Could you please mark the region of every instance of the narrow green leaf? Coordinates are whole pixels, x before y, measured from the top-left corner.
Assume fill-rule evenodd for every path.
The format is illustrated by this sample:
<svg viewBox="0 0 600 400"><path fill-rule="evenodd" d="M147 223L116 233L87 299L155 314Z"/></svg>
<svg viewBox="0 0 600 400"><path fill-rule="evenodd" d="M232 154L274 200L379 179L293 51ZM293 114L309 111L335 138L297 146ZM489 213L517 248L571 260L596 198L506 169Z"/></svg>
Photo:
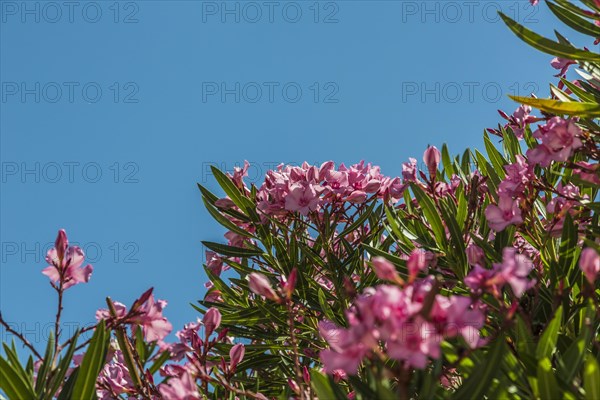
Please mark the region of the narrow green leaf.
<svg viewBox="0 0 600 400"><path fill-rule="evenodd" d="M222 255L232 257L245 257L258 256L263 255L264 252L260 249L256 248L243 248L235 247L218 243L206 241L201 242L208 248Z"/></svg>
<svg viewBox="0 0 600 400"><path fill-rule="evenodd" d="M39 369L35 385L35 390L38 395L42 393L42 391L45 387L45 381L52 364L54 355L55 338L53 330L50 332L46 349L44 356L44 359Z"/></svg>
<svg viewBox="0 0 600 400"><path fill-rule="evenodd" d="M20 400L35 399L35 395L33 390L32 383L28 380L26 374L25 376L17 372L17 369L12 366L4 357L0 357L0 389L6 393L10 399L18 399Z"/></svg>
<svg viewBox="0 0 600 400"><path fill-rule="evenodd" d="M411 189L413 192L417 201L420 206L427 221L431 227L439 247L443 249L446 247L447 239L446 240L445 230L441 219L433 201L431 199L420 187L414 184L411 184Z"/></svg>
<svg viewBox="0 0 600 400"><path fill-rule="evenodd" d="M583 376L583 384L585 391L585 396L586 400L595 400L600 399L600 369L598 363L596 359L592 354L587 354L586 361Z"/></svg>
<svg viewBox="0 0 600 400"><path fill-rule="evenodd" d="M589 35L595 37L600 37L600 28L593 23L585 19L580 17L573 12L563 7L553 3L547 0L547 4L549 8L560 20L573 29L584 34Z"/></svg>
<svg viewBox="0 0 600 400"><path fill-rule="evenodd" d="M600 117L600 104L591 102L565 102L557 100L525 97L508 95L511 99L519 103L526 104L546 112L559 115L564 115L562 114L586 117Z"/></svg>
<svg viewBox="0 0 600 400"><path fill-rule="evenodd" d="M77 378L74 384L72 398L80 400L88 400L94 399L96 387L96 380L104 364L110 336L108 330L106 329L104 319L97 326L82 361Z"/></svg>
<svg viewBox="0 0 600 400"><path fill-rule="evenodd" d="M501 363L503 354L506 350L506 346L503 337L496 339L496 340L483 359L485 361L480 364L473 371L457 392L455 398L460 399L478 399L483 398L487 391L492 389L491 384L492 380L502 371L499 367Z"/></svg>
<svg viewBox="0 0 600 400"><path fill-rule="evenodd" d="M557 384L552 368L552 363L548 357L544 357L543 359L539 361L537 374L538 384L539 397L542 399L546 399L561 398L560 391Z"/></svg>
<svg viewBox="0 0 600 400"><path fill-rule="evenodd" d="M550 358L555 348L558 337L558 333L562 320L562 306L557 309L555 314L551 322L549 323L544 331L536 349L536 356L538 360L540 360L546 357Z"/></svg>
<svg viewBox="0 0 600 400"><path fill-rule="evenodd" d="M71 340L71 342L66 352L59 362L58 367L55 371L51 381L50 390L46 394L46 399L52 399L54 395L64 382L63 381L70 367L71 363L75 350L77 346L77 342L79 337L80 331L78 328Z"/></svg>
<svg viewBox="0 0 600 400"><path fill-rule="evenodd" d="M500 15L506 24L517 36L530 45L540 51L556 56L579 61L583 61L600 62L600 54L578 49L555 42L544 37L526 28L513 20L500 11Z"/></svg>

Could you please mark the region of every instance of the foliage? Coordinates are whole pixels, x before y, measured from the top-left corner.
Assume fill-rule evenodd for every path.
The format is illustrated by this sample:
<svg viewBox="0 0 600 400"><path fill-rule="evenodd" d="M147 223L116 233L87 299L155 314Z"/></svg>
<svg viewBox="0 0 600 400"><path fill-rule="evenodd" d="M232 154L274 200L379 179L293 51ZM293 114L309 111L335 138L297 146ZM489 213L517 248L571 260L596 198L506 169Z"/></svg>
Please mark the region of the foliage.
<svg viewBox="0 0 600 400"><path fill-rule="evenodd" d="M0 322L33 353L23 366L13 345L4 344L4 356L0 357L0 388L9 399L94 398L266 399L525 398L593 399L600 397L598 288L597 277L600 272L600 225L599 221L600 157L600 54L586 49L578 49L557 32L557 41L545 39L502 14L507 26L529 45L556 57L551 64L560 71L550 99L514 98L522 105L511 115L499 111L507 123L484 131L486 154L470 149L453 158L447 147L425 149L422 171L414 158L403 164L402 177L388 177L372 164L278 166L259 187L243 182L248 165L229 174L214 168L213 173L224 195L218 195L199 185L203 202L211 216L227 229L226 243L203 242L208 249L205 269L210 281L206 296L193 306L203 317L179 330L174 344L163 341L173 329L162 313L167 302L154 299L151 288L129 307L107 298L107 309L98 310L91 340L81 342L81 331L60 343L60 319L63 295L70 286L88 281L93 267L82 267L84 252L68 243L65 231L60 231L44 272L58 296L56 328L43 355L0 317ZM547 6L566 25L594 38L600 37L600 4L594 0L581 0L588 10L565 0L553 0ZM572 64L582 78L573 82L565 77ZM495 146L492 137L500 137L500 146Z"/></svg>

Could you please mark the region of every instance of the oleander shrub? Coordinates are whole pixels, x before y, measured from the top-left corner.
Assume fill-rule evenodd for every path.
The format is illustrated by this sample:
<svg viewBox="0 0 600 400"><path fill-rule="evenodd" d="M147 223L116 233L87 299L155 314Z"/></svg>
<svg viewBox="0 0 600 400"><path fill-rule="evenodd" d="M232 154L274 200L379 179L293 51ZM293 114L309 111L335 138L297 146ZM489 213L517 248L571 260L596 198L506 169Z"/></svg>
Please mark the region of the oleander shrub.
<svg viewBox="0 0 600 400"><path fill-rule="evenodd" d="M229 173L212 168L222 193L199 186L205 208L227 231L223 243L207 242L205 269L209 280L205 297L192 306L200 315L170 338L173 328L163 314L166 301L155 299L151 288L129 306L107 298L107 308L96 312L98 323L64 339L59 329L63 297L71 286L89 281L93 266L82 267L85 255L77 246L69 246L66 233L61 229L42 274L48 276L59 301L55 327L45 350L37 349L0 316L0 322L32 352L28 360L19 360L15 344L4 343L4 354L0 359L0 388L9 399L163 398L168 399L347 399L600 398L598 283L600 268L600 235L598 191L600 187L600 53L600 2L555 0L547 5L563 23L593 38L588 48L577 48L558 32L556 40L544 38L502 15L509 28L532 47L556 57L550 62L558 71L556 84L551 84L551 98L514 97L520 105L512 115L499 111L504 122L484 132L485 152L469 149L454 157L446 146L426 148L421 169L413 158L402 165L402 177L387 176L377 166L364 162L348 166L330 161L319 165L282 165L267 173L261 186L244 183L248 164ZM568 68L575 69L580 78L574 81L567 79ZM89 340L81 340L82 331L94 331Z"/></svg>

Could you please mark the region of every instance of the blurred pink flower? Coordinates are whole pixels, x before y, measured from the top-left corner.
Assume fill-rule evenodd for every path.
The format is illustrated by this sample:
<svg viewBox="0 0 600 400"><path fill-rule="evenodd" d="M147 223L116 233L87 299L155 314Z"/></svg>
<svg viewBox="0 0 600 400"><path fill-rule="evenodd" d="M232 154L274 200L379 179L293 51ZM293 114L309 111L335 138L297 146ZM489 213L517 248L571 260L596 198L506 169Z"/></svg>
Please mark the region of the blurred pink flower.
<svg viewBox="0 0 600 400"><path fill-rule="evenodd" d="M593 285L600 270L600 255L593 248L587 247L582 251L579 262L579 266L589 283Z"/></svg>
<svg viewBox="0 0 600 400"><path fill-rule="evenodd" d="M249 287L252 292L259 295L263 296L268 299L276 301L279 300L279 297L272 287L267 277L262 274L258 273L252 273L248 275Z"/></svg>
<svg viewBox="0 0 600 400"><path fill-rule="evenodd" d="M189 372L183 372L179 377L172 377L165 383L159 385L160 394L166 399L175 400L188 400L199 399L200 397L195 380Z"/></svg>
<svg viewBox="0 0 600 400"><path fill-rule="evenodd" d="M399 281L400 277L395 267L391 262L384 258L377 256L379 257L374 257L371 261L373 269L375 273L379 279L388 281L393 282Z"/></svg>

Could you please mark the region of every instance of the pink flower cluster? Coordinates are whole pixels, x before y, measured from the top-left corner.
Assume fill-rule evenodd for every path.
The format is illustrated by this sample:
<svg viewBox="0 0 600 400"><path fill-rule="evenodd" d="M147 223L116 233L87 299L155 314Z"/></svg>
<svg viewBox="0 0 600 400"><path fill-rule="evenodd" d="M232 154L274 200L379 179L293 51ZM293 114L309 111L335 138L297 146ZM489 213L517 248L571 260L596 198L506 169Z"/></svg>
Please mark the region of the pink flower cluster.
<svg viewBox="0 0 600 400"><path fill-rule="evenodd" d="M342 164L336 169L332 160L324 163L319 167L304 163L301 167L279 165L277 169L268 172L265 181L258 191L257 196L258 209L269 215L280 215L289 212L297 212L306 216L311 212L320 210L324 206L343 202L358 203L363 203L371 196L397 201L402 195L404 188L399 178L390 178L382 175L379 167L362 162L348 167Z"/></svg>
<svg viewBox="0 0 600 400"><path fill-rule="evenodd" d="M523 198L529 183L535 180L532 167L528 165L524 157L520 155L516 155L516 162L505 166L506 176L499 186L498 191L499 200L497 205L492 204L487 207L485 211L485 215L489 225L494 231L502 231L509 225L517 225L523 222L521 211L519 207L519 200Z"/></svg>
<svg viewBox="0 0 600 400"><path fill-rule="evenodd" d="M536 280L530 280L528 277L533 268L533 263L525 255L517 254L517 249L510 247L506 247L503 252L503 258L502 263L494 263L492 269L487 269L476 263L473 269L465 279L465 283L474 293L479 294L484 292L488 292L498 297L501 289L505 284L510 285L515 296L520 297L535 284ZM484 258L479 258L476 262L482 262Z"/></svg>
<svg viewBox="0 0 600 400"><path fill-rule="evenodd" d="M485 317L480 305L472 303L471 298L458 296L445 297L434 292L434 280L432 276L403 287L383 285L368 289L358 298L347 312L348 328L342 328L329 321L324 321L319 324L320 335L329 343L329 349L321 350L320 357L328 373L340 375L340 372L355 375L362 360L375 352L379 353L383 344L385 352L390 358L405 362L408 367L425 368L429 357L440 358L440 344L443 339L461 335L470 346L475 347L481 343L479 329L483 326Z"/></svg>
<svg viewBox="0 0 600 400"><path fill-rule="evenodd" d="M65 290L79 283L88 283L94 268L90 265L80 268L83 263L85 255L82 249L77 246L69 246L67 236L65 230L61 229L58 233L55 243L55 247L49 250L45 259L50 265L41 272L50 278L52 285L61 290Z"/></svg>
<svg viewBox="0 0 600 400"><path fill-rule="evenodd" d="M547 121L546 125L541 125L533 134L534 137L541 140L541 143L535 148L527 151L527 155L528 159L531 164L538 164L544 167L548 167L551 161L562 162L567 161L573 154L575 150L583 146L580 139L581 131L573 119L565 119L558 117L553 117Z"/></svg>

